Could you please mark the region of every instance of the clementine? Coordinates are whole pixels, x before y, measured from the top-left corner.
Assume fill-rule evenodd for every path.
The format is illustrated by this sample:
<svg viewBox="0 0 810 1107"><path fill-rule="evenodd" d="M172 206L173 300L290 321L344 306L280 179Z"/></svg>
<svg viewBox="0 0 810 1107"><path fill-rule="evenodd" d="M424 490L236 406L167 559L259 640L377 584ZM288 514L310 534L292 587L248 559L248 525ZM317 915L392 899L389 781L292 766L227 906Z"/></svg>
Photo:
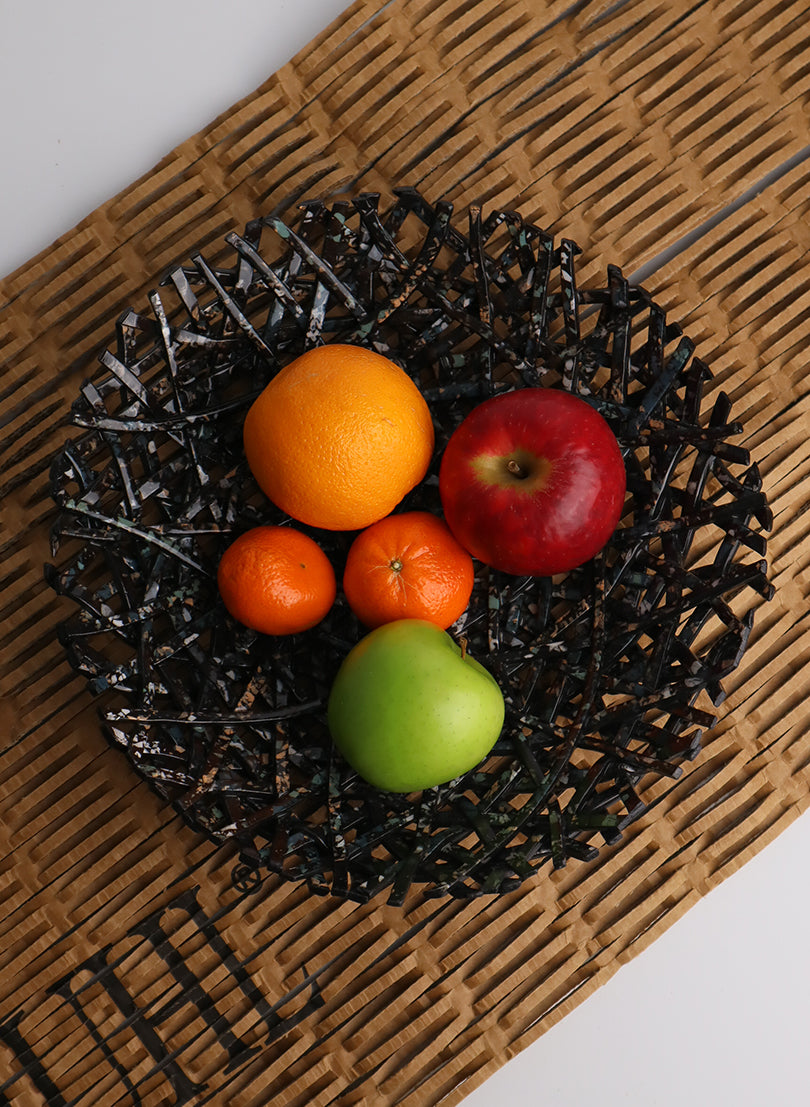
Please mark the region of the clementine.
<svg viewBox="0 0 810 1107"><path fill-rule="evenodd" d="M474 567L471 557L456 540L443 520L427 512L415 511L387 516L360 533L350 547L343 577L343 589L350 606L362 623L370 628L398 619L413 618L427 620L445 629L457 620L468 605L474 581Z"/></svg>
<svg viewBox="0 0 810 1107"><path fill-rule="evenodd" d="M427 404L413 380L392 361L366 348L343 344L330 344L311 349L279 371L250 407L244 424L243 439L248 464L261 489L283 512L306 524L330 530L359 530L387 515L426 474L434 448L434 430Z"/></svg>
<svg viewBox="0 0 810 1107"><path fill-rule="evenodd" d="M218 565L217 582L221 597L231 615L246 626L268 635L287 635L310 629L323 619L333 604L336 594L335 574L329 559L317 543L301 532L287 526L258 526L244 533L227 548Z"/></svg>

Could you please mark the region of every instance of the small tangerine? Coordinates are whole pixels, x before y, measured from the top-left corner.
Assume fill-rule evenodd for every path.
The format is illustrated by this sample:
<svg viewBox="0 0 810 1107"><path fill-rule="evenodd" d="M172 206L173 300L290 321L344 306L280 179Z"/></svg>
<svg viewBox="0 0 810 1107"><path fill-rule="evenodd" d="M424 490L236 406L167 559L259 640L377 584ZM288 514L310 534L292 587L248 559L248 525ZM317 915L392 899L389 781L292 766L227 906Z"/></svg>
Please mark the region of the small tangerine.
<svg viewBox="0 0 810 1107"><path fill-rule="evenodd" d="M426 619L445 630L455 622L468 606L474 582L474 565L471 557L456 540L443 520L429 512L413 511L388 516L361 532L350 546L343 577L343 589L350 607L364 625L372 628L397 619L410 618Z"/></svg>
<svg viewBox="0 0 810 1107"><path fill-rule="evenodd" d="M310 629L324 618L334 603L336 592L336 578L331 562L318 544L302 532L288 526L259 526L246 531L227 548L219 563L217 577L218 589L227 609L234 618L245 626L268 635L287 635Z"/></svg>

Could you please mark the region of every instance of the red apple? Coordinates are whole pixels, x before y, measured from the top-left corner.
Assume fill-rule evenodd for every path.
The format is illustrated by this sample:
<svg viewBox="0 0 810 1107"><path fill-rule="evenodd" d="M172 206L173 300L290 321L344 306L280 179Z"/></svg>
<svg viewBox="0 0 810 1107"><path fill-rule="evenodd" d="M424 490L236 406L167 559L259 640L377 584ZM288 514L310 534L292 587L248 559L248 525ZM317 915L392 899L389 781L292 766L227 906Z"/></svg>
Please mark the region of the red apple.
<svg viewBox="0 0 810 1107"><path fill-rule="evenodd" d="M439 483L445 519L456 538L472 555L488 565L511 574L544 576L566 571L583 564L603 548L613 534L622 511L626 487L625 465L616 439L605 419L584 400L560 389L524 388L490 398L475 408L452 434L441 461Z"/></svg>

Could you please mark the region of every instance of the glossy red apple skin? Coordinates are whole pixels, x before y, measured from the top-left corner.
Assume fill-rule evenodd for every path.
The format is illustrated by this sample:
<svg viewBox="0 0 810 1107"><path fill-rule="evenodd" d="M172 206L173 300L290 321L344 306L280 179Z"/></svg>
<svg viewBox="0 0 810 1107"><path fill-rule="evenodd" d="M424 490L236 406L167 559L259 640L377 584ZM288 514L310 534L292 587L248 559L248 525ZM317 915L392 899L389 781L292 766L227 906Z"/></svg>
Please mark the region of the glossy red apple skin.
<svg viewBox="0 0 810 1107"><path fill-rule="evenodd" d="M455 537L474 557L492 567L514 575L548 576L573 569L594 557L609 541L621 516L626 490L626 472L618 441L604 418L587 402L567 392L548 388L526 388L494 396L476 407L453 433L442 457L439 479L440 494L445 518Z"/></svg>

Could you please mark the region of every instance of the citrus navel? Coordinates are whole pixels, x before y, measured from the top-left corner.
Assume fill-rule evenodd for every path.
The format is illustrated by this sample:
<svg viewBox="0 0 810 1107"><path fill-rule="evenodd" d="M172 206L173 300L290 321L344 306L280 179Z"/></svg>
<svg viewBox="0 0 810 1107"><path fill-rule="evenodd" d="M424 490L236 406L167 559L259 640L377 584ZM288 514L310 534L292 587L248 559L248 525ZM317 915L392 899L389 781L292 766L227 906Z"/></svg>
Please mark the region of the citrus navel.
<svg viewBox="0 0 810 1107"><path fill-rule="evenodd" d="M330 609L336 596L336 579L331 563L319 545L302 532L286 526L258 526L244 533L227 548L219 563L217 579L219 590L226 607L233 617L246 626L268 635L286 635L309 629L322 620Z"/></svg>
<svg viewBox="0 0 810 1107"><path fill-rule="evenodd" d="M343 589L351 608L365 626L374 628L384 623L405 618L427 620L445 629L457 620L468 605L474 581L474 567L471 557L456 540L443 520L427 512L416 511L387 516L360 533L350 547L343 577Z"/></svg>
<svg viewBox="0 0 810 1107"><path fill-rule="evenodd" d="M427 404L412 379L390 360L366 348L344 344L331 344L311 349L280 370L250 407L244 425L244 445L248 464L261 489L283 512L306 524L330 530L358 530L387 515L426 474L434 447L434 430Z"/></svg>

